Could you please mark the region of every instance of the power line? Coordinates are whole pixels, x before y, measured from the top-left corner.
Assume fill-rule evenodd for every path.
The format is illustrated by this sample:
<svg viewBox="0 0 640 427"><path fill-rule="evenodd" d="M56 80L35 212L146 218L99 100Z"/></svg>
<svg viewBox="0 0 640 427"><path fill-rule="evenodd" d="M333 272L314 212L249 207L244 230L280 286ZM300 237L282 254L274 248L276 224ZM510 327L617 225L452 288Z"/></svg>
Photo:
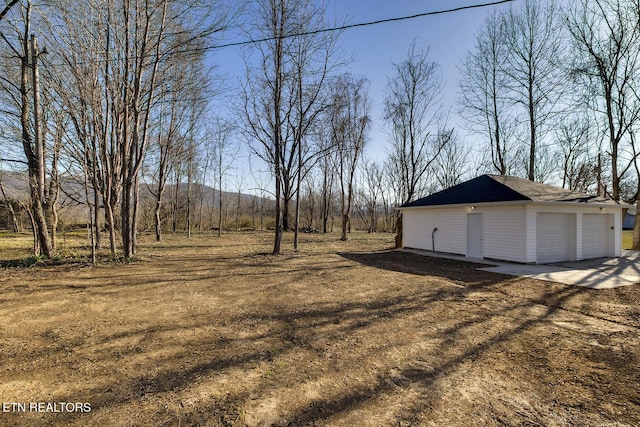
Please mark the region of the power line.
<svg viewBox="0 0 640 427"><path fill-rule="evenodd" d="M500 5L516 1L514 0L497 0L495 1L475 4L440 10L420 13L416 14L382 19L358 23L318 29L316 30L299 32L277 36L273 36L257 39L252 39L215 45L190 48L186 48L174 51L174 53L191 53L216 50L226 48L256 44L279 39L285 39L295 37L347 30L350 29L415 19L425 17L458 12L468 10ZM100 63L104 60L93 60L89 61L79 61L77 65L86 64ZM136 57L132 57L128 59L136 59ZM60 64L50 64L55 66Z"/></svg>
<svg viewBox="0 0 640 427"><path fill-rule="evenodd" d="M516 0L501 0L492 2L470 5L436 11L427 12L411 15L377 20L359 23L308 31L288 34L280 36L274 36L257 39L253 39L205 47L198 50L211 50L260 43L275 40L308 35L312 35L329 32L341 31L349 29L400 21L424 17L457 12L467 10L499 5L515 1Z"/></svg>

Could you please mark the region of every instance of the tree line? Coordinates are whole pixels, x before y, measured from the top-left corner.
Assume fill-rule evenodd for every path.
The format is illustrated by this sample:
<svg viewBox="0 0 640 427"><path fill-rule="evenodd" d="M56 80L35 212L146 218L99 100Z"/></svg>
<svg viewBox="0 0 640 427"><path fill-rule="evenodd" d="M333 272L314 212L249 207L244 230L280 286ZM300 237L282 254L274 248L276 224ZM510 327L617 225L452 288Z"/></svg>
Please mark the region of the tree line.
<svg viewBox="0 0 640 427"><path fill-rule="evenodd" d="M44 2L8 2L0 24L0 105L2 164L29 173L29 201L15 207L0 184L7 210L23 209L28 215L34 235L34 252L48 257L55 253L61 199L87 207L93 257L107 243L112 256L135 257L140 223L147 229L151 220L157 241L165 230L203 228L205 223L220 233L229 225L229 206L234 206L236 228L240 228L240 216L259 218L262 230L266 214L274 231L273 254L282 252L282 232L292 230L296 250L301 226L327 232L337 217L342 240L346 240L353 221L370 231L397 229L395 207L481 173L510 174L579 191L592 191L619 201L636 202L640 188L635 132L639 122L640 0L572 0L565 4L527 0L507 9L491 11L477 34L474 48L460 60L457 108L446 107L439 65L429 58L429 49L414 42L388 78L382 102L387 141L386 158L366 157L373 120L371 87L366 77L345 72L349 60L339 46L344 31L322 31L342 24L331 20L322 3L299 0L253 0L242 3L192 0L112 0L79 4L59 0ZM237 32L255 41L243 47L246 72L237 90L214 72L209 47ZM80 182L82 193L60 194L64 179ZM234 175L237 197L222 191L224 181L228 187ZM206 204L203 183L217 189ZM255 194L250 209L242 190ZM223 109L211 99L230 99Z"/></svg>

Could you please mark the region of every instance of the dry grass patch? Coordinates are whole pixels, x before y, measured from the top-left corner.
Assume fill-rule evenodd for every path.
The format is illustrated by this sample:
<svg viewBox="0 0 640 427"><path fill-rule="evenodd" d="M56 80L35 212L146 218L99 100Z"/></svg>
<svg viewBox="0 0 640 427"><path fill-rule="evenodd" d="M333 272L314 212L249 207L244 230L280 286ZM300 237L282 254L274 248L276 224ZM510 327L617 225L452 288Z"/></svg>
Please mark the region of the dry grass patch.
<svg viewBox="0 0 640 427"><path fill-rule="evenodd" d="M281 256L271 256L271 234L249 233L215 237L199 235L189 240L181 236L168 236L160 244L143 237L140 261L129 264L75 264L2 269L0 278L1 400L5 402L90 402L90 413L0 413L0 425L110 425L443 425L496 424L519 425L635 425L640 424L639 357L640 297L637 286L599 291L478 272L472 264L427 258L390 250L393 238L389 235L354 234L349 242L340 242L337 235L303 235L300 252L287 251Z"/></svg>

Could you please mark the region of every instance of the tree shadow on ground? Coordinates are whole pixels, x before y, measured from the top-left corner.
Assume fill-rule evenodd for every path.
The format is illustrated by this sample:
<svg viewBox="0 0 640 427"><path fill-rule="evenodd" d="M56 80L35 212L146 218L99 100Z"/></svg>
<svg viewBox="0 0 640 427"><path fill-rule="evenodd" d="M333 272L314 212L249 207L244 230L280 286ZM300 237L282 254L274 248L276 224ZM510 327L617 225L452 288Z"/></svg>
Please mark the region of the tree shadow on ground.
<svg viewBox="0 0 640 427"><path fill-rule="evenodd" d="M342 258L364 266L410 275L438 277L454 283L439 281L418 286L409 291L367 299L357 297L348 292L343 293L344 300L319 300L309 305L294 301L278 301L234 314L225 321L238 327L204 337L185 338L177 352L150 359L149 372L144 372L144 365L120 383L87 384L83 391L86 396L99 396L94 403L96 412L116 411L132 402L152 401L157 398L173 399L195 383L201 383L229 369L254 370L258 364L272 361L272 350L277 347L279 356L300 355L324 363L322 343L340 345L338 356L355 364L362 361L343 344L359 333L389 322L412 318L411 327L431 328L426 339L438 339L438 356L428 354L435 361L425 364L416 359L400 366L386 367L366 384L356 383L334 395L322 394L301 408L281 408L274 425L323 425L332 419L350 414L369 403L409 387L416 387L422 392L414 400L408 399L396 419L398 425L418 424L425 411L442 404L438 383L452 375L466 362L491 358L491 352L498 347L510 347L520 337L538 327L550 325L553 316L573 298L589 291L579 288L558 285L542 287L535 293L535 297L498 295L486 303L467 303L464 298L474 291L499 292L519 279L476 270L477 264L434 258L396 251L381 251L370 253L339 253ZM197 407L181 407L182 401L170 410L159 403L156 425L183 424L245 425L240 415L246 402L267 395L276 387L285 388L291 384L278 384L263 378L261 382L247 385L248 389L201 401ZM209 310L196 318L184 318L184 324L174 321L139 325L86 342L69 343L93 354L104 345L132 335L140 345L121 349L110 348L104 355L122 353L123 364L149 347L165 348L160 337L208 326L220 326L221 318ZM421 317L424 310L435 305L445 305L451 312L448 326L438 329L425 320L437 322L439 318ZM606 400L595 390L591 405L601 411L609 411ZM476 333L478 327L488 332L466 346L458 346L456 342ZM330 262L318 266L310 258L309 273L314 275L332 267ZM309 368L306 373L311 381L322 380L324 374ZM59 416L56 421L82 421L77 413ZM533 423L522 414L517 414L510 421L522 424ZM77 395L55 395L57 401L72 401ZM510 320L503 328L495 328L502 317ZM57 351L62 361L67 349L62 345ZM366 349L386 350L383 342ZM385 336L371 331L370 335L384 342ZM167 362L167 367L158 370L150 369ZM280 296L278 288L269 295ZM213 278L206 276L197 279L209 281ZM302 377L295 377L295 381L307 381ZM242 337L231 332L245 332Z"/></svg>
<svg viewBox="0 0 640 427"><path fill-rule="evenodd" d="M392 250L385 250L376 252L362 253L337 253L342 257L366 266L397 272L423 276L435 276L471 285L486 285L504 282L511 276L481 271L477 269L488 265L441 258L429 257L407 252Z"/></svg>
<svg viewBox="0 0 640 427"><path fill-rule="evenodd" d="M387 251L377 253L339 254L345 258L371 267L424 276L436 276L469 284L470 288L455 288L422 289L416 294L395 296L368 302L339 302L313 307L290 306L279 308L274 306L271 310L237 315L231 321L240 324L271 324L269 334L256 334L249 338L231 338L226 342L192 343L200 352L210 348L211 358L189 363L189 349L178 356L185 366L179 370L170 369L153 375L142 375L129 381L118 396L114 395L108 385L87 390L89 395L100 395L106 398L95 410L126 403L130 399L140 399L159 393L181 391L206 373L222 371L231 367L249 367L269 358L268 354L274 343L280 347L280 354L294 353L302 349L319 351L314 342L343 342L361 329L419 313L433 303L459 303L455 296L462 296L475 287L490 287L504 281L505 276L475 271L476 265L447 260L430 263L418 255ZM275 425L312 425L354 410L366 403L393 392L399 387L416 386L430 391L408 405L398 417L398 422L409 423L416 422L426 405L436 405L438 398L435 383L451 374L466 361L481 357L492 348L506 343L548 320L562 304L581 291L575 287L552 288L540 297L547 303L537 315L520 319L512 326L491 334L475 344L463 349L455 347L456 336L470 333L476 327L490 324L499 316L511 316L517 319L516 312L539 305L538 301L520 299L489 309L485 312L464 317L450 327L440 332L443 338L442 350L445 355L436 365L424 366L415 363L404 366L396 372L382 372L373 383L352 387L336 397L321 397L314 400L307 407L282 414L282 419ZM249 396L245 393L227 397L226 407L210 406L218 416L232 416ZM215 355L215 348L226 346L245 350L232 357ZM261 395L265 389L265 384L255 384L250 394ZM156 330L136 331L140 335L155 334Z"/></svg>
<svg viewBox="0 0 640 427"><path fill-rule="evenodd" d="M453 373L464 363L470 360L476 360L496 347L504 345L529 331L535 327L548 322L562 304L576 295L581 290L567 287L561 291L553 291L546 293L544 299L550 303L537 315L522 319L512 327L503 328L500 332L492 334L461 351L455 345L456 340L468 333L475 327L486 325L488 327L496 318L514 314L521 310L540 305L534 301L520 301L506 307L499 307L477 316L471 316L442 331L441 334L444 340L440 346L445 357L440 358L439 363L428 365L417 363L410 364L386 375L379 375L376 383L352 390L335 399L329 400L319 399L307 408L288 416L290 421L281 425L314 425L325 422L332 418L356 409L367 402L394 391L400 387L417 386L426 391L417 400L403 408L402 413L396 416L397 425L412 425L419 422L420 414L428 407L437 406L440 398L435 383ZM432 299L424 299L420 305L423 309L427 304L441 300L446 293L437 292ZM390 316L405 315L406 309L393 311ZM416 268L410 268L415 275ZM457 292L466 293L462 289ZM419 307L412 307L417 311Z"/></svg>

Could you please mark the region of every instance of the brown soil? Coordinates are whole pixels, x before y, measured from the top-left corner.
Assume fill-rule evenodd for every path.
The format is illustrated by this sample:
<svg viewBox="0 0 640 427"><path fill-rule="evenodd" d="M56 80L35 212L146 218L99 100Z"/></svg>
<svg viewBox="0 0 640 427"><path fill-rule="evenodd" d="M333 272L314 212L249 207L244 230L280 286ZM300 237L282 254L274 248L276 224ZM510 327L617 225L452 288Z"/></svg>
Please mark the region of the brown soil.
<svg viewBox="0 0 640 427"><path fill-rule="evenodd" d="M300 252L270 256L271 235L264 233L191 238L168 237L164 243L144 243L141 261L125 264L6 267L0 270L0 425L186 425L235 426L334 425L338 426L485 425L640 425L640 290L639 286L599 291L476 271L476 265L391 251L392 236L355 234L349 242L339 242L336 236L304 235ZM52 412L61 408L43 406L59 402L87 402L91 412ZM29 403L41 402L43 412L29 411ZM12 401L27 404L25 412L9 405Z"/></svg>

